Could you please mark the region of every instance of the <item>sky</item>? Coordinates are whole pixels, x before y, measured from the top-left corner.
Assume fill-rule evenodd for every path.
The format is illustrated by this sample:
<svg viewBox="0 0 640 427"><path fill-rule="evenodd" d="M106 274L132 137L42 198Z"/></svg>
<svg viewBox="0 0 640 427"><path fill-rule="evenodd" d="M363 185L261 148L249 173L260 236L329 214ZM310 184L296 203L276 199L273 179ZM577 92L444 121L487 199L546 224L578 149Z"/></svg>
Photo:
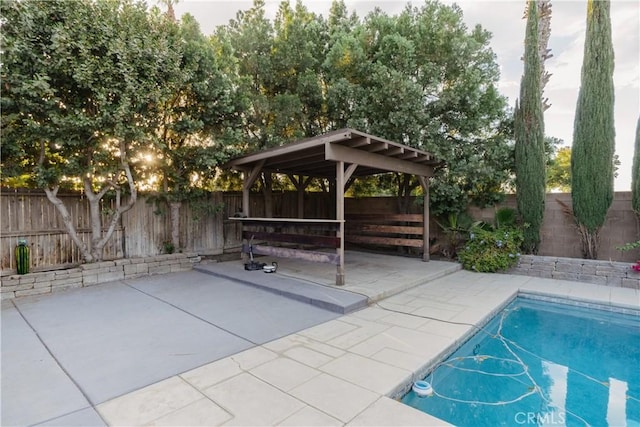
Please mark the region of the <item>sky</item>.
<svg viewBox="0 0 640 427"><path fill-rule="evenodd" d="M586 23L586 0L552 0L551 34L548 45L553 56L545 62L546 69L552 74L543 94L552 106L545 112L545 135L562 139L566 145L571 145L575 110L580 82ZM611 0L612 34L615 58L614 84L615 88L615 110L616 150L621 162L615 184L615 191L629 191L631 186L631 170L634 151L635 131L640 112L640 3L636 0ZM513 107L518 96L523 67L522 57L524 49L525 21L523 17L525 0L461 0L455 2L462 8L465 22L470 29L478 24L493 34L491 44L501 71L499 89L508 99L509 106ZM253 1L239 0L181 0L174 7L177 16L187 13L193 15L200 24L203 33L211 34L218 25L227 25L230 19L234 19L238 10L245 10L251 7ZM390 15L398 14L408 3L402 0L372 1L368 0L345 0L348 10L355 11L362 18L377 6ZM328 17L331 0L302 0L309 10ZM266 0L267 17L274 19L280 1ZM419 6L423 1L412 1L412 5ZM453 4L448 0L440 0L444 3Z"/></svg>

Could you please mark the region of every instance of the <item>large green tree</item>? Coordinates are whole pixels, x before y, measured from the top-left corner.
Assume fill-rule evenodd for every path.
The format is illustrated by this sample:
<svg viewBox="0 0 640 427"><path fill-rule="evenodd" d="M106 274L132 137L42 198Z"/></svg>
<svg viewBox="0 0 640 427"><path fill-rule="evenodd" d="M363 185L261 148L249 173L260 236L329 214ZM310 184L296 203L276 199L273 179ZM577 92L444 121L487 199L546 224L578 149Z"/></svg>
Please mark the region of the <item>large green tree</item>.
<svg viewBox="0 0 640 427"><path fill-rule="evenodd" d="M429 1L419 8L408 6L398 16L389 16L379 10L374 11L356 25L346 26L340 23L354 21L354 15L348 16L344 8L335 2L329 22L330 42L324 69L328 88L327 93L328 117L333 127L349 126L429 151L445 161L432 181L431 201L433 214L440 215L464 210L470 201L484 205L495 202L510 174L512 166L512 150L509 145L510 121L505 115L505 101L496 88L499 73L494 54L489 47L490 34L479 26L469 30L464 23L461 8ZM419 185L405 176L398 176L394 181L397 195L406 196Z"/></svg>
<svg viewBox="0 0 640 427"><path fill-rule="evenodd" d="M557 150L547 166L547 182L546 180L547 191L558 190L565 193L571 192L571 147L562 147Z"/></svg>
<svg viewBox="0 0 640 427"><path fill-rule="evenodd" d="M589 0L587 4L587 23L580 88L575 116L571 163L573 212L580 232L584 258L597 259L600 230L605 221L607 212L613 200L615 135L614 120L614 85L613 81L614 61L614 54L611 35L610 2L606 0Z"/></svg>
<svg viewBox="0 0 640 427"><path fill-rule="evenodd" d="M398 16L390 16L376 9L363 19L348 11L343 1L334 1L327 19L311 13L300 3L282 2L273 23L266 18L264 1L256 0L252 8L239 14L228 26L220 27L214 37L232 71L238 75L250 105L243 113L246 150L262 149L344 127L351 127L430 151L446 162L438 171L431 190L433 213L438 214L464 210L471 200L483 205L497 201L512 172L511 120L506 115L506 102L496 88L499 74L494 54L489 47L490 34L480 27L466 28L460 8L429 1L419 8L408 7ZM379 186L381 191L408 196L419 184L408 177L400 176L369 180L366 185ZM319 188L328 188L328 183L318 182Z"/></svg>
<svg viewBox="0 0 640 427"><path fill-rule="evenodd" d="M155 131L158 124L158 106L166 96L166 83L174 78L180 58L166 41L164 29L165 17L158 13L150 14L143 3L126 0L115 0L95 2L87 0L2 1L2 166L19 162L21 170L28 170L38 188L42 188L60 213L67 231L87 262L101 260L104 246L111 236L122 214L133 206L136 200L136 169L144 149L156 142ZM71 214L57 195L60 188L66 185L76 185L82 187L90 206L90 242L84 242L76 228ZM102 212L102 201L106 196L115 199L115 209L111 212Z"/></svg>
<svg viewBox="0 0 640 427"><path fill-rule="evenodd" d="M213 39L222 54L220 61L229 65L228 71L236 75L239 89L247 103L247 107L243 109L242 146L245 150L254 151L280 145L306 137L314 136L326 132L324 87L320 67L323 61L326 44L326 25L322 18L308 11L301 1L297 1L293 8L289 2L281 2L273 22L266 18L264 0L255 0L252 8L239 12L229 25L218 28ZM267 204L273 200L268 195L272 188L290 184L287 179L272 181L270 174L259 179ZM270 212L271 208L267 206L266 212Z"/></svg>
<svg viewBox="0 0 640 427"><path fill-rule="evenodd" d="M176 249L185 243L180 241L180 210L183 202L190 201L192 206L217 208L210 203L200 203L216 172L219 165L235 154L234 145L240 138L239 127L244 106L243 99L235 88L232 74L227 74L219 62L214 45L201 32L199 25L191 15L185 14L178 23L173 20L171 13L167 13L166 34L167 40L180 56L179 69L175 79L165 82L168 95L158 107L159 116L156 143L149 151L154 163L148 167L150 178L159 174L158 185L154 186L158 198L168 205L171 225L171 242Z"/></svg>
<svg viewBox="0 0 640 427"><path fill-rule="evenodd" d="M265 17L265 1L255 0L252 8L240 12L230 24L217 29L214 40L225 57L220 59L233 67L228 70L238 74L240 89L245 96L249 106L243 111L244 123L243 127L245 148L249 150L263 149L326 132L324 88L321 69L326 43L326 26L324 20L312 13L299 1L292 8L289 2L282 2L273 22Z"/></svg>
<svg viewBox="0 0 640 427"><path fill-rule="evenodd" d="M273 105L275 111L272 132L275 136L284 140L314 136L326 132L325 105L321 67L325 52L327 35L325 22L321 17L312 13L298 0L293 8L286 2L282 2L274 21L274 34L272 55L273 79L270 86Z"/></svg>
<svg viewBox="0 0 640 427"><path fill-rule="evenodd" d="M543 222L545 194L545 168L544 123L541 95L541 77L542 73L541 60L539 52L538 9L536 1L530 0L528 4L525 43L524 66L524 73L521 82L520 95L515 112L515 141L516 198L519 212L525 224L523 250L527 253L537 253L540 241L540 229Z"/></svg>
<svg viewBox="0 0 640 427"><path fill-rule="evenodd" d="M228 73L232 73L238 77L240 84L240 89L247 99L248 107L242 113L244 120L244 134L243 149L249 151L258 148L266 148L270 146L268 129L272 120L269 100L265 89L272 77L271 55L273 40L273 27L271 22L266 18L264 0L255 0L253 8L239 12L235 20L230 21L229 25L218 27L213 37L213 42L221 56Z"/></svg>

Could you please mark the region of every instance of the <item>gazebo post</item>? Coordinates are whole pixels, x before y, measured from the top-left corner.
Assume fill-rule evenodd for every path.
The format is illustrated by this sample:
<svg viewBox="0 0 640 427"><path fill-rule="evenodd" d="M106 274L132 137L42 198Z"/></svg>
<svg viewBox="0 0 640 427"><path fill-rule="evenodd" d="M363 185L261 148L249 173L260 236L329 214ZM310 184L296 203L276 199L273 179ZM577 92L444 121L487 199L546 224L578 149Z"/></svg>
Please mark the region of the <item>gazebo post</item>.
<svg viewBox="0 0 640 427"><path fill-rule="evenodd" d="M303 180L304 182L304 178L303 175L299 175L298 180L299 184L300 185L296 186L297 190L297 212L298 218L304 218L304 189L305 191Z"/></svg>
<svg viewBox="0 0 640 427"><path fill-rule="evenodd" d="M423 210L423 261L429 261L430 259L429 231L429 185L428 178L423 176L418 176L418 179L422 188L424 197Z"/></svg>
<svg viewBox="0 0 640 427"><path fill-rule="evenodd" d="M243 216L248 217L250 213L249 205L250 201L249 202L250 196L249 198L250 193L249 191L250 187L247 187L246 182L246 178L247 172L243 172L243 178L242 201L242 212Z"/></svg>
<svg viewBox="0 0 640 427"><path fill-rule="evenodd" d="M336 220L340 221L339 226L339 233L340 245L338 249L339 263L337 267L336 280L336 286L343 286L345 283L345 271L344 248L345 229L344 216L344 193L345 179L344 162L339 160L336 164L336 183L335 187L336 199Z"/></svg>
<svg viewBox="0 0 640 427"><path fill-rule="evenodd" d="M254 167L243 171L243 197L242 210L245 217L250 217L250 188L252 187L259 175L266 160L260 160Z"/></svg>
<svg viewBox="0 0 640 427"><path fill-rule="evenodd" d="M265 204L264 202L265 210L265 217L269 218L273 218L273 194L272 187L273 181L271 173L266 171L262 173L263 177L264 189L264 196Z"/></svg>

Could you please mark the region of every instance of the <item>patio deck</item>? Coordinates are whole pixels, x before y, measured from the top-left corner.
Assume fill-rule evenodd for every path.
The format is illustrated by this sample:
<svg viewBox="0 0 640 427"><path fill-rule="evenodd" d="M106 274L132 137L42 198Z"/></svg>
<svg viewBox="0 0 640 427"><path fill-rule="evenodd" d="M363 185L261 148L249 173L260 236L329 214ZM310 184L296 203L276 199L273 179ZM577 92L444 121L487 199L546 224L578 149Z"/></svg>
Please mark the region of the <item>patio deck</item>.
<svg viewBox="0 0 640 427"><path fill-rule="evenodd" d="M425 263L420 260L358 253L349 253L350 264L362 272L353 271L347 287L323 286L332 284L334 271L330 266L291 260L279 260L281 267L276 274L245 271L240 261L200 265L197 271L144 277L136 280L126 280L46 295L2 301L2 425L34 425L42 422L68 424L93 425L103 422L93 408L106 401L184 372L338 317L342 314L367 307L369 294L374 299L409 288L459 267L453 263ZM399 275L396 281L379 280L389 274ZM351 288L367 294L351 293Z"/></svg>
<svg viewBox="0 0 640 427"><path fill-rule="evenodd" d="M344 286L335 286L335 272L332 266L301 260L260 257L255 260L271 265L273 261L278 262L277 274L266 274L260 271L245 271L241 260L216 263L204 263L195 267L197 271L241 282L256 287L344 314L363 308L368 304L372 303L452 273L461 269L460 263L440 261L421 262L421 259L355 251L346 251L345 266L348 272Z"/></svg>
<svg viewBox="0 0 640 427"><path fill-rule="evenodd" d="M520 292L548 294L640 310L640 295L637 290L521 276L459 272L448 274L456 264L360 253L348 254L347 284L338 291L356 290L378 303L344 315L292 298L284 298L282 289L265 290L196 271L151 277L6 302L2 305L2 425L444 425L441 421L392 399L423 374L427 366L463 340L473 329L472 325L483 321ZM301 287L312 285L331 294L334 271L326 266L286 260L274 275L246 271L252 282L297 280ZM226 268L234 274L243 269L240 262L201 265L204 269ZM453 325L447 320L470 325Z"/></svg>

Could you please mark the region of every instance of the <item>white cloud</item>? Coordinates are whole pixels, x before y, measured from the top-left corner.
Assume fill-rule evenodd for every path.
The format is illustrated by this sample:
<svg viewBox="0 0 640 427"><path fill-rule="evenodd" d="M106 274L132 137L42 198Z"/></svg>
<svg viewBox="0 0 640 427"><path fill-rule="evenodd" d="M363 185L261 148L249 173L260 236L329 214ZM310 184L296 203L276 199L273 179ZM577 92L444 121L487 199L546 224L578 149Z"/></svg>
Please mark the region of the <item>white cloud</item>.
<svg viewBox="0 0 640 427"><path fill-rule="evenodd" d="M616 87L628 86L637 90L640 86L640 4L633 2L614 2L612 5L611 17L612 15L612 37L615 48L615 65L614 80Z"/></svg>

